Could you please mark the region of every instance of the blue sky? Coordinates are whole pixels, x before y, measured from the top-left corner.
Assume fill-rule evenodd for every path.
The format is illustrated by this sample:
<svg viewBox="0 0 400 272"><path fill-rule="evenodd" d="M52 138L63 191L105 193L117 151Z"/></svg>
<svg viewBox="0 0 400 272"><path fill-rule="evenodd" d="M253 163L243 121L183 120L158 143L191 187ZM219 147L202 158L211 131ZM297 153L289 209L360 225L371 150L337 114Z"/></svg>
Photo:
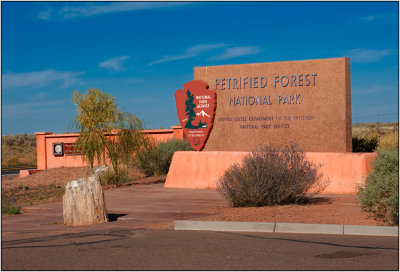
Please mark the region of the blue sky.
<svg viewBox="0 0 400 272"><path fill-rule="evenodd" d="M193 78L193 68L199 66L252 63L343 57L351 57L352 108L353 122L376 122L379 114L380 121L398 121L398 2L153 2L2 2L2 135L48 131L59 133L74 131L70 124L77 111L71 100L74 89L86 92L87 88L98 88L115 96L121 109L133 113L145 122L147 128L169 127L178 123L173 93Z"/></svg>

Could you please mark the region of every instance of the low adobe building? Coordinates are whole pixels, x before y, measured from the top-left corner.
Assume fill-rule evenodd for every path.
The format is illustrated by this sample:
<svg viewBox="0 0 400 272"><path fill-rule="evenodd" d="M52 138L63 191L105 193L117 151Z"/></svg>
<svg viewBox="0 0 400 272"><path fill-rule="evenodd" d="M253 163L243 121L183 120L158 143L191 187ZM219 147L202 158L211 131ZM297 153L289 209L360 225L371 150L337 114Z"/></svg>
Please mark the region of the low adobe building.
<svg viewBox="0 0 400 272"><path fill-rule="evenodd" d="M36 172L52 168L65 167L77 167L86 165L82 160L81 155L74 153L71 147L73 143L77 140L79 133L55 134L52 132L36 132L37 160L37 169L31 170L20 170L20 177L27 176ZM182 130L180 126L173 126L169 129L143 130L143 133L147 134L151 138L157 141L165 141L169 139L183 139L184 137ZM106 136L112 136L111 134Z"/></svg>

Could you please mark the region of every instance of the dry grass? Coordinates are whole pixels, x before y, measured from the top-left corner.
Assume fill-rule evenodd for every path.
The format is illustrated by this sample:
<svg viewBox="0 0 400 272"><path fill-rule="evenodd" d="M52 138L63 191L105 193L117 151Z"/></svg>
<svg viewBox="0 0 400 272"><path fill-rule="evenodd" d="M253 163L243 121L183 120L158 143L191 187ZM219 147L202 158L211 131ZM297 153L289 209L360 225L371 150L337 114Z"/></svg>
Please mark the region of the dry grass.
<svg viewBox="0 0 400 272"><path fill-rule="evenodd" d="M352 133L353 137L368 139L376 138L378 140L378 144L376 149L382 149L390 147L398 147L398 139L399 133L398 126L398 122L391 123L385 124L377 123L357 124L352 126Z"/></svg>
<svg viewBox="0 0 400 272"><path fill-rule="evenodd" d="M20 135L12 135L2 136L2 167L25 166L36 166L36 139L35 135L22 134Z"/></svg>
<svg viewBox="0 0 400 272"><path fill-rule="evenodd" d="M399 136L398 131L396 132L390 132L383 135L379 138L378 147L378 149L383 149L391 147L398 147L398 138Z"/></svg>

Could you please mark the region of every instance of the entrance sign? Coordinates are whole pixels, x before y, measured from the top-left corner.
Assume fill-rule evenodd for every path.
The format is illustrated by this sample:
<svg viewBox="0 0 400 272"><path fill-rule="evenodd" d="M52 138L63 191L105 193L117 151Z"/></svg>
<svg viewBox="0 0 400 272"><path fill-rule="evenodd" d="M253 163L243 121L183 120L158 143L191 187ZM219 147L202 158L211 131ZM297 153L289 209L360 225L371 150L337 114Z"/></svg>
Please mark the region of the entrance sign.
<svg viewBox="0 0 400 272"><path fill-rule="evenodd" d="M294 142L302 149L309 152L352 152L352 147L350 69L350 58L327 59L234 65L194 67L194 79L206 82L217 94L217 105L214 127L204 148L205 151L250 151L261 145L287 145Z"/></svg>
<svg viewBox="0 0 400 272"><path fill-rule="evenodd" d="M179 89L175 93L175 97L178 116L181 126L186 137L193 149L198 151L202 150L207 140L213 125L216 106L216 92L212 90L208 90L208 84L199 80L194 80L184 84L184 90Z"/></svg>
<svg viewBox="0 0 400 272"><path fill-rule="evenodd" d="M76 156L78 155L82 155L82 154L81 150L78 150L74 149L74 144L76 143L64 143L64 154L67 155L72 155Z"/></svg>

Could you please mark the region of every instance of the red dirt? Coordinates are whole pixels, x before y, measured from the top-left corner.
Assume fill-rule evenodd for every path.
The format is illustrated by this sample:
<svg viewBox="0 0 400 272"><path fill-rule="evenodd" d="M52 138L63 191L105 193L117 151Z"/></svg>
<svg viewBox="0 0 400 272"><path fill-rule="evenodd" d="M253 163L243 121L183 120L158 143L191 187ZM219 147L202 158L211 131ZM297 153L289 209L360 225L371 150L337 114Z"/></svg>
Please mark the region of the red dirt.
<svg viewBox="0 0 400 272"><path fill-rule="evenodd" d="M236 208L224 207L195 211L197 212L211 214L204 217L199 217L193 220L228 221L257 222L273 222L306 223L341 224L358 225L385 225L384 221L371 218L369 213L362 211L360 203L355 195L317 195L310 203L302 205L289 205L266 207ZM22 191L25 186L29 186L31 191L35 187L40 191L42 186L59 185L63 186L66 182L88 174L90 170L86 167L79 167L67 168L62 167L60 168L46 170L30 176L22 178L8 176L2 178L2 189L10 192L22 186ZM152 184L166 181L164 176L158 177L139 177L121 186L127 186L141 184ZM174 224L170 223L152 225L146 226L146 228L167 229L172 229ZM45 202L51 202L59 200L62 196L54 198ZM102 186L105 190L116 188L113 186Z"/></svg>
<svg viewBox="0 0 400 272"><path fill-rule="evenodd" d="M22 178L18 178L18 175L2 176L2 204L7 205L15 205L22 208L20 212L26 212L26 207L37 204L45 203L49 203L61 201L64 193L65 184L72 180L89 175L93 171L87 167L61 167L59 168L50 169ZM121 185L118 188L127 186L136 185L154 184L156 183L165 182L166 176L145 177L136 170L129 171L129 176L132 180ZM110 185L102 185L103 190L110 190L118 187Z"/></svg>
<svg viewBox="0 0 400 272"><path fill-rule="evenodd" d="M310 203L301 205L287 205L267 207L259 207L231 208L227 207L203 210L201 212L209 213L213 215L195 219L196 220L223 221L261 222L274 222L297 223L324 224L370 225L385 225L384 221L371 218L369 213L362 211L360 203L355 195L319 195L312 199Z"/></svg>
<svg viewBox="0 0 400 272"><path fill-rule="evenodd" d="M59 168L50 169L25 177L19 179L17 175L15 176L10 176L2 177L2 189L9 189L17 187L24 185L27 185L31 187L35 187L41 185L50 185L54 184L59 185L64 185L68 181L82 177L90 173L90 169L87 167L61 167Z"/></svg>
<svg viewBox="0 0 400 272"><path fill-rule="evenodd" d="M386 225L382 220L377 219L373 219L369 213L362 211L360 203L355 195L317 195L308 204L298 205L288 205L265 207L249 207L241 208L221 207L210 209L205 209L193 211L200 213L207 213L211 215L190 219L201 221L228 221L251 222L267 222L290 223L327 224L365 225L377 226ZM152 229L166 229L173 230L173 222L167 222L142 226L143 228Z"/></svg>
<svg viewBox="0 0 400 272"><path fill-rule="evenodd" d="M93 171L87 167L59 167L61 168L56 168L45 170L29 176L21 178L18 178L18 175L2 176L2 189L9 189L21 187L26 185L30 187L36 187L42 185L65 185L69 181L82 177L89 175ZM122 184L122 186L128 186L136 184L153 184L159 182L164 181L166 176L148 177L144 177L144 175L136 171L130 171L129 175L133 180L129 182ZM104 190L115 188L115 186L103 185Z"/></svg>
<svg viewBox="0 0 400 272"><path fill-rule="evenodd" d="M198 217L190 220L207 221L228 221L251 222L267 222L290 223L327 224L365 225L377 226L386 225L382 220L373 219L369 213L362 211L360 203L355 195L318 195L311 200L310 203L302 205L287 205L267 207L251 207L241 208L221 207L210 209L205 209L193 211L202 214L207 213L211 215ZM142 226L142 228L149 229L162 229L173 230L174 226L173 222L151 224Z"/></svg>

